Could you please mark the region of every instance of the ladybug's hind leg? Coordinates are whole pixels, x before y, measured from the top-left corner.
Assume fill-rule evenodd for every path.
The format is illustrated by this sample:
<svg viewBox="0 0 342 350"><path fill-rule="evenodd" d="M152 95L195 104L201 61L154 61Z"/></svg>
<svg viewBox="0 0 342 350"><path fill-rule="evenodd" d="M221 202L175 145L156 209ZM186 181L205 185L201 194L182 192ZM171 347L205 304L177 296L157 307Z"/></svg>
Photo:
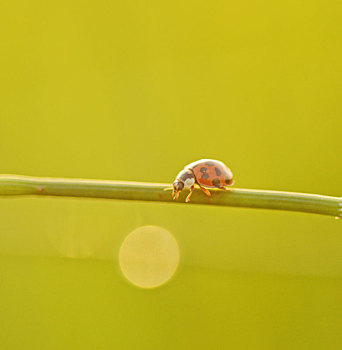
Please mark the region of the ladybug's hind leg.
<svg viewBox="0 0 342 350"><path fill-rule="evenodd" d="M220 190L228 191L228 192L232 191L232 188L224 187L219 187Z"/></svg>

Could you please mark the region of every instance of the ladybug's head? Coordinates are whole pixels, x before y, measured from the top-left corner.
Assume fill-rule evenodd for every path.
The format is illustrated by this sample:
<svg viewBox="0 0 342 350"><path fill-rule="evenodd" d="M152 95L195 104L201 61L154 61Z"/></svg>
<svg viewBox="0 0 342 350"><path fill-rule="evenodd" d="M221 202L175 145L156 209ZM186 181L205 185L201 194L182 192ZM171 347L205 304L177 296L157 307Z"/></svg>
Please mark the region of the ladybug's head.
<svg viewBox="0 0 342 350"><path fill-rule="evenodd" d="M194 173L189 169L184 169L177 175L176 179L173 184L173 199L178 199L179 193L179 192L183 190L184 187L189 188L193 186L195 182Z"/></svg>
<svg viewBox="0 0 342 350"><path fill-rule="evenodd" d="M176 179L173 184L173 191L172 193L173 199L178 199L179 195L179 192L183 190L184 186L184 183L180 180Z"/></svg>

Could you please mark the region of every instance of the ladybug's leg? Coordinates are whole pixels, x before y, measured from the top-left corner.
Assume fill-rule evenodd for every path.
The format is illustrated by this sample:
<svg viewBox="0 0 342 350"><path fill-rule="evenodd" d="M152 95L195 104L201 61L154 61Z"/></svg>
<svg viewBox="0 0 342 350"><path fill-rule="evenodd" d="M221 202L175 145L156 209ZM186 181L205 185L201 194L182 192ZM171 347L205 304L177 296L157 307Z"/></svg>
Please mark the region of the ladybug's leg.
<svg viewBox="0 0 342 350"><path fill-rule="evenodd" d="M205 188L203 188L203 187L199 185L200 189L208 196L211 196L211 194L209 190Z"/></svg>
<svg viewBox="0 0 342 350"><path fill-rule="evenodd" d="M224 187L220 187L219 189L226 191L232 191L232 188Z"/></svg>
<svg viewBox="0 0 342 350"><path fill-rule="evenodd" d="M172 194L174 200L177 200L179 196L179 192L181 191L176 191L174 190Z"/></svg>
<svg viewBox="0 0 342 350"><path fill-rule="evenodd" d="M185 202L190 202L190 198L194 190L194 186L191 186L190 191L190 192L186 198Z"/></svg>

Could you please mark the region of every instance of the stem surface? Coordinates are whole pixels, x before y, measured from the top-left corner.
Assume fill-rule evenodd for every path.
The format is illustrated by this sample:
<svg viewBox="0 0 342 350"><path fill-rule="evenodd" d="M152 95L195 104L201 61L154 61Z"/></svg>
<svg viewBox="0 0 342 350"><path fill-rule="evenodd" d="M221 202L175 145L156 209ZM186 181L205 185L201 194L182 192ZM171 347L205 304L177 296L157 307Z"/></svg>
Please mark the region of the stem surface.
<svg viewBox="0 0 342 350"><path fill-rule="evenodd" d="M33 177L14 175L0 175L0 196L16 196L25 195L55 196L100 198L145 201L151 201L175 203L180 203L184 205L197 204L238 207L272 209L303 212L334 216L338 218L342 218L342 197L335 197L311 194L275 191L242 189L234 188L230 191L215 190L211 190L211 197L206 196L203 192L198 189L194 192L190 203L184 203L185 197L188 193L187 189L182 192L178 201L173 201L170 192L163 189L172 185L167 184L97 180L53 178Z"/></svg>

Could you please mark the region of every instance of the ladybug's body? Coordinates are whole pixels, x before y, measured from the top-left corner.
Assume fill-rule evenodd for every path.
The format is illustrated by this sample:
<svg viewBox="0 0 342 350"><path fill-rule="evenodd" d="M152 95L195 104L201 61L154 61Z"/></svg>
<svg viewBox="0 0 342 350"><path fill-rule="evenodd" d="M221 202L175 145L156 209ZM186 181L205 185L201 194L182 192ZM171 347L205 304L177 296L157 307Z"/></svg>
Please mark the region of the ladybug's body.
<svg viewBox="0 0 342 350"><path fill-rule="evenodd" d="M217 188L227 190L226 187L233 185L233 175L230 169L223 163L216 160L206 159L202 159L186 166L177 176L173 186L173 198L177 199L180 191L185 187L190 188L190 192L186 199L186 203L190 201L190 197L194 189L195 182L209 197L212 194L205 188Z"/></svg>
<svg viewBox="0 0 342 350"><path fill-rule="evenodd" d="M223 163L219 161L215 160L204 159L192 163L185 167L185 169L189 169L193 171L195 177L196 183L204 187L211 188L223 188L228 186L232 184L233 175L230 169Z"/></svg>

